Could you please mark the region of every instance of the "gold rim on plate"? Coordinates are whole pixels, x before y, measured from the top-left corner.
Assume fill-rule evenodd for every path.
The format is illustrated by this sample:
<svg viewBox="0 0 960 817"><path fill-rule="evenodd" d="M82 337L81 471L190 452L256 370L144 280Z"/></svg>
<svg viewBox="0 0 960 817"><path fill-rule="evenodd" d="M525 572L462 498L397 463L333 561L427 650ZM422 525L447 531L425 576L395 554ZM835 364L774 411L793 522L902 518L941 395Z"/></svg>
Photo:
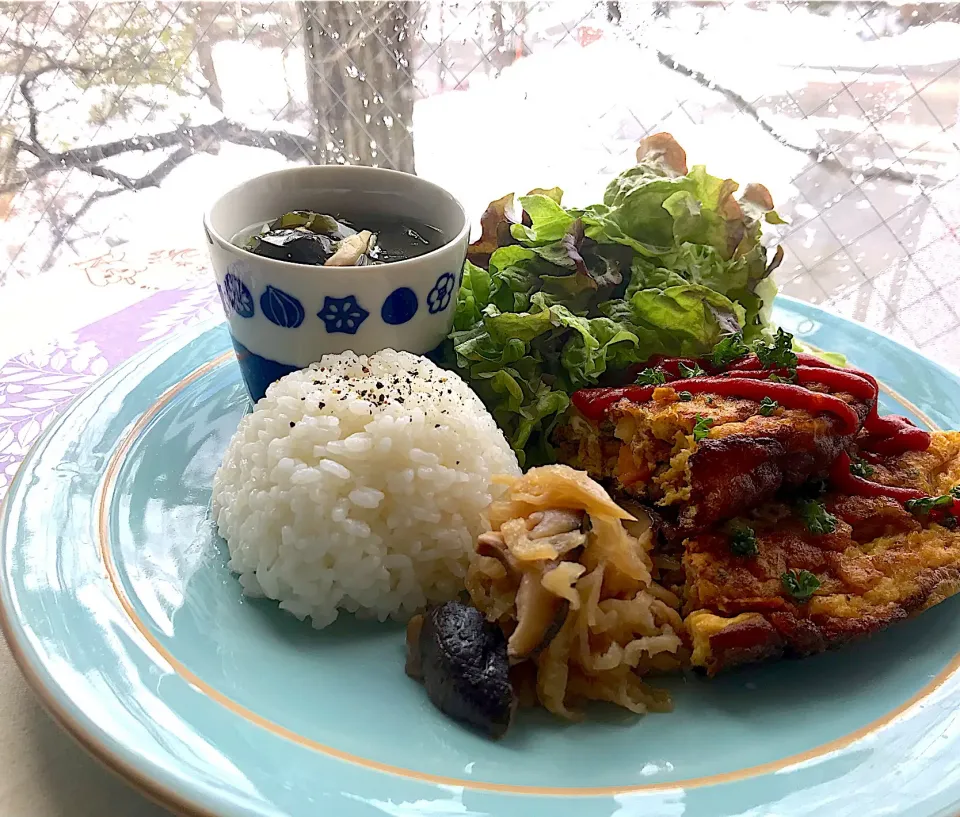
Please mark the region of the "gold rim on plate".
<svg viewBox="0 0 960 817"><path fill-rule="evenodd" d="M122 586L109 544L109 501L116 478L124 459L143 430L175 396L190 384L231 358L232 353L226 353L196 370L162 394L127 433L114 452L108 464L97 505L98 529L98 546L110 583L125 614L147 642L182 679L240 717L285 739L334 758L376 771L428 783L490 792L546 796L609 796L640 792L651 792L693 788L731 782L773 772L820 757L846 747L883 727L940 687L960 665L960 653L954 656L948 665L920 690L899 706L863 727L812 749L777 760L734 771L669 782L633 785L589 787L559 787L504 784L435 775L377 761L340 750L297 733L241 705L203 680L177 659L151 632L137 614ZM926 415L889 387L881 384L882 389L934 430L940 430Z"/></svg>

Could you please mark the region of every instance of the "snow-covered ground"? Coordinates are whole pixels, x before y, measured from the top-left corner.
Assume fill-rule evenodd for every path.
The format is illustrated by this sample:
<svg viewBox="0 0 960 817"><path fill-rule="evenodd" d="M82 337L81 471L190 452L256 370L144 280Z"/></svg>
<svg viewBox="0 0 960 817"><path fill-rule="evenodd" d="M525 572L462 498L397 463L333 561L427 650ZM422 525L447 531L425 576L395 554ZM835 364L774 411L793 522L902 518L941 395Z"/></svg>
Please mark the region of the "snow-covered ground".
<svg viewBox="0 0 960 817"><path fill-rule="evenodd" d="M921 241L930 200L920 186L822 171L804 152L778 143L728 97L659 62L658 50L752 102L763 120L797 148L813 148L825 140L836 146L836 158L853 168L890 165L922 174L928 188L957 175L959 161L957 109L960 98L960 24L939 23L880 38L865 38L864 22L839 10L825 17L773 4L759 10L738 4L700 8L673 6L670 18L653 18L650 4L625 4L620 27L606 21L603 4L583 20L591 5L573 1L540 5L527 24L523 42L530 53L495 75L475 69L462 89L435 93L417 102L413 118L417 172L450 188L477 216L492 197L537 186L561 185L572 203L597 199L610 177L631 164L636 144L649 131L670 130L685 147L692 163L705 163L714 174L765 183L795 225L784 275L830 264L838 251L883 220L924 204L894 237L907 253ZM244 178L288 164L274 151L223 144L215 154L200 151L172 172L158 188L120 194L96 203L78 223L73 246L63 246L60 263L118 246L199 246L202 209L219 193ZM227 117L253 128L285 128L305 134L305 125L284 118L306 102L303 56L296 38L286 50L226 41L213 50ZM54 109L43 116L40 138L54 150L166 130L180 122L209 123L221 116L209 103L156 88L154 98L163 108L139 105L128 119L91 124L89 112L102 88L77 96L63 79L40 95L40 102ZM52 174L17 197L0 233L7 260L0 272L32 276L47 256L53 235L40 216L53 198L68 215L92 192L113 185L76 171ZM159 152L134 153L111 159L107 166L135 177L147 172L163 158ZM461 19L453 45L468 56L476 25ZM842 285L845 271L839 262L821 277ZM871 269L889 258L885 250L862 264ZM439 23L430 16L427 38Z"/></svg>

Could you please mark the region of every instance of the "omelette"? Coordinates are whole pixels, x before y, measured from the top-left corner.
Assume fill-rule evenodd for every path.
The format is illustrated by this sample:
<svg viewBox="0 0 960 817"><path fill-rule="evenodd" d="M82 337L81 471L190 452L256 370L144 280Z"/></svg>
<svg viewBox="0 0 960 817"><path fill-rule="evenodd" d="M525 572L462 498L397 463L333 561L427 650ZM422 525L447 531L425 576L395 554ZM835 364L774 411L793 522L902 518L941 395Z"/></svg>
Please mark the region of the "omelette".
<svg viewBox="0 0 960 817"><path fill-rule="evenodd" d="M839 369L802 355L789 383L752 361L735 371L700 371L697 376L650 385L588 390L574 395L575 414L554 434L561 461L587 471L629 507L643 508L659 529L654 553L675 567L672 576L661 576L680 596L691 665L710 675L752 661L804 656L831 649L919 613L960 590L960 476L960 432L923 432L903 418L878 417L876 380L860 371Z"/></svg>
<svg viewBox="0 0 960 817"><path fill-rule="evenodd" d="M598 425L576 415L555 434L561 461L586 471L595 479L612 485L619 493L653 504L673 538L693 533L774 496L779 490L797 488L812 477L825 476L836 457L850 445L873 406L848 394L837 395L856 413L856 427L849 428L835 415L779 406L763 414L759 400L709 394L685 394L681 384L656 388L648 401L622 399L612 404Z"/></svg>
<svg viewBox="0 0 960 817"><path fill-rule="evenodd" d="M887 496L851 496L829 490L820 496L760 504L748 513L685 541L682 560L685 577L683 613L692 648L691 663L711 675L738 664L786 656L803 656L833 648L926 610L960 590L960 531L953 516L937 516L935 507L906 505ZM884 484L944 497L960 482L960 432L940 432L932 434L929 448L886 458L874 465L873 479Z"/></svg>

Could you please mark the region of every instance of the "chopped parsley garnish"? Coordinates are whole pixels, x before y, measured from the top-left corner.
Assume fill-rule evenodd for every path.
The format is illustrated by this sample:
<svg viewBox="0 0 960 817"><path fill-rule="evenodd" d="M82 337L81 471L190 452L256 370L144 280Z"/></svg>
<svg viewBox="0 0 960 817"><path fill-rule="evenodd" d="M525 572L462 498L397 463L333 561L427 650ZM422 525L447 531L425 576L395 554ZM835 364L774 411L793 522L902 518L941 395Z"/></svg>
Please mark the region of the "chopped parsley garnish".
<svg viewBox="0 0 960 817"><path fill-rule="evenodd" d="M807 601L822 584L816 575L806 570L791 570L781 574L781 583L786 592L796 599L802 601Z"/></svg>
<svg viewBox="0 0 960 817"><path fill-rule="evenodd" d="M740 526L733 529L730 534L729 542L731 551L734 555L743 557L750 556L754 556L759 553L759 549L754 529L746 526Z"/></svg>
<svg viewBox="0 0 960 817"><path fill-rule="evenodd" d="M936 497L927 497L916 499L908 500L903 504L907 510L915 515L923 517L927 516L934 510L943 508L948 509L952 508L955 498L951 495L943 495Z"/></svg>
<svg viewBox="0 0 960 817"><path fill-rule="evenodd" d="M695 423L693 430L693 436L695 441L700 441L708 437L710 430L714 423L713 419L700 416L702 415L696 414Z"/></svg>
<svg viewBox="0 0 960 817"><path fill-rule="evenodd" d="M779 328L771 343L759 341L754 345L754 352L764 368L782 368L793 369L797 367L798 359L792 348L793 344L793 335Z"/></svg>
<svg viewBox="0 0 960 817"><path fill-rule="evenodd" d="M796 373L792 372L786 376L781 376L775 373L769 374L768 380L775 383L793 383L796 379Z"/></svg>
<svg viewBox="0 0 960 817"><path fill-rule="evenodd" d="M854 456L851 461L850 468L850 473L855 476L863 478L868 478L873 475L875 470L873 466L866 461L858 457Z"/></svg>
<svg viewBox="0 0 960 817"><path fill-rule="evenodd" d="M691 392L687 390L679 391L677 395L680 401L687 402L691 401L694 398Z"/></svg>
<svg viewBox="0 0 960 817"><path fill-rule="evenodd" d="M744 344L743 340L742 333L738 332L734 334L724 338L716 344L711 355L711 362L718 368L726 366L749 353L749 348Z"/></svg>
<svg viewBox="0 0 960 817"><path fill-rule="evenodd" d="M837 525L837 520L835 516L827 511L823 503L815 500L807 500L800 503L799 510L800 515L807 529L815 535L823 535L835 532Z"/></svg>
<svg viewBox="0 0 960 817"><path fill-rule="evenodd" d="M703 376L705 372L696 361L693 366L689 366L682 361L678 362L678 369L682 378L687 378Z"/></svg>
<svg viewBox="0 0 960 817"><path fill-rule="evenodd" d="M666 377L663 371L657 368L644 368L638 375L635 381L636 385L645 385L649 386L662 385L666 383Z"/></svg>
<svg viewBox="0 0 960 817"><path fill-rule="evenodd" d="M779 406L778 402L768 397L764 397L759 404L759 413L763 416L770 416Z"/></svg>

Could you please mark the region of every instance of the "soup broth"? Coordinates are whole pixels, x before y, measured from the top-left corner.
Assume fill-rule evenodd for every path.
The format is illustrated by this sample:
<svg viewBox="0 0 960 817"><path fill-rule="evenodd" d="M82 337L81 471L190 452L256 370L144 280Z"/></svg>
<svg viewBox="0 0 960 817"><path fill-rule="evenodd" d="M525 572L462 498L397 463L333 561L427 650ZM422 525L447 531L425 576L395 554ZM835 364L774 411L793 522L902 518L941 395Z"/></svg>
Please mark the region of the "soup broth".
<svg viewBox="0 0 960 817"><path fill-rule="evenodd" d="M261 256L297 263L313 265L364 265L389 263L417 257L442 246L448 240L439 229L416 219L374 215L357 217L336 215L330 216L303 211L285 214L270 222L259 222L237 232L232 239L233 244Z"/></svg>

